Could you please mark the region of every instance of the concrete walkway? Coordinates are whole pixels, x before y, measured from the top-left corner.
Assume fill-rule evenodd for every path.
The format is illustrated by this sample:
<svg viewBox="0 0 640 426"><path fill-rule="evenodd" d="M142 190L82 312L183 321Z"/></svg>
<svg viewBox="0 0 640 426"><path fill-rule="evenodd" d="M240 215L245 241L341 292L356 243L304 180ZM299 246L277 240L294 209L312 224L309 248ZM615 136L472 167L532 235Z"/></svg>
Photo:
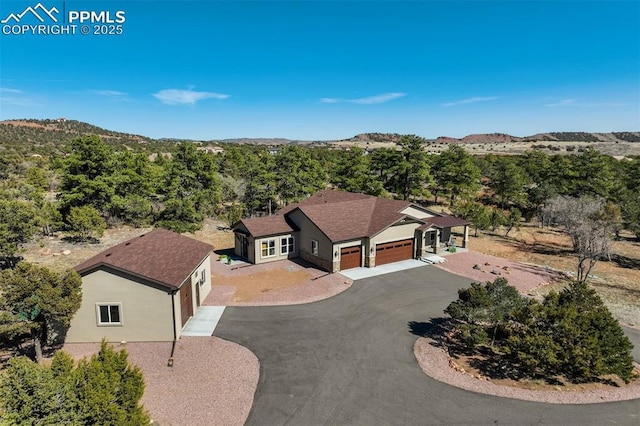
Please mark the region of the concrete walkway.
<svg viewBox="0 0 640 426"><path fill-rule="evenodd" d="M191 317L182 332L182 336L212 336L215 329L225 309L225 306L200 306L198 310L193 317Z"/></svg>
<svg viewBox="0 0 640 426"><path fill-rule="evenodd" d="M363 267L350 269L338 272L342 275L353 280L357 280L405 270L426 266L429 264L416 259L410 259L412 260L407 260L379 266L372 268Z"/></svg>

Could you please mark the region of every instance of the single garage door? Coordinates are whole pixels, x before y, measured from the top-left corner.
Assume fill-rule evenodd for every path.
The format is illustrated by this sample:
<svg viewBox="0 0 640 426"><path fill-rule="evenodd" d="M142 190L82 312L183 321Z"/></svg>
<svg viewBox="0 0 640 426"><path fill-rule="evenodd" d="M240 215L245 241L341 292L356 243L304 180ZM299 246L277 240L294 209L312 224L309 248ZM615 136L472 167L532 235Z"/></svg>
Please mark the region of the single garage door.
<svg viewBox="0 0 640 426"><path fill-rule="evenodd" d="M360 267L361 265L361 246L354 246L352 247L342 248L341 251L340 270L343 270Z"/></svg>
<svg viewBox="0 0 640 426"><path fill-rule="evenodd" d="M414 258L413 257L413 239L404 240L379 244L376 245L376 258L375 262L376 266Z"/></svg>

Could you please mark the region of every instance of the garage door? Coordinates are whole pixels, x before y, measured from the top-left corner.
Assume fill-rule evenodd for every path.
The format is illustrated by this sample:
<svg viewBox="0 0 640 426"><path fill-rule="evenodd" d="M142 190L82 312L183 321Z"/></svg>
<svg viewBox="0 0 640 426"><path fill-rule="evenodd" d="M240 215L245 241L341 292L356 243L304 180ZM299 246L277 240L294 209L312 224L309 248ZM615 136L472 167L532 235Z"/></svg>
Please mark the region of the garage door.
<svg viewBox="0 0 640 426"><path fill-rule="evenodd" d="M387 243L377 244L376 247L376 266L413 258L413 239L409 239Z"/></svg>
<svg viewBox="0 0 640 426"><path fill-rule="evenodd" d="M343 248L341 250L340 270L343 270L360 267L361 265L361 247L359 246Z"/></svg>

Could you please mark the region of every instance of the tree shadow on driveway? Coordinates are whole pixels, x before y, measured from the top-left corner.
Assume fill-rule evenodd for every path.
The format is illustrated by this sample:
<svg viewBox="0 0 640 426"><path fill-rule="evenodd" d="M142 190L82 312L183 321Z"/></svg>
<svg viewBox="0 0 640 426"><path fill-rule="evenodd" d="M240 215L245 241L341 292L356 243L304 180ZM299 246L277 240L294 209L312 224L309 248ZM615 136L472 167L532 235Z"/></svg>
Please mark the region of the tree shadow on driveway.
<svg viewBox="0 0 640 426"><path fill-rule="evenodd" d="M431 318L428 322L424 322L410 321L408 324L409 331L413 334L419 337L426 337L432 339L432 345L439 347L443 347L445 346L442 341L448 332L451 331L452 327L451 319L446 317Z"/></svg>

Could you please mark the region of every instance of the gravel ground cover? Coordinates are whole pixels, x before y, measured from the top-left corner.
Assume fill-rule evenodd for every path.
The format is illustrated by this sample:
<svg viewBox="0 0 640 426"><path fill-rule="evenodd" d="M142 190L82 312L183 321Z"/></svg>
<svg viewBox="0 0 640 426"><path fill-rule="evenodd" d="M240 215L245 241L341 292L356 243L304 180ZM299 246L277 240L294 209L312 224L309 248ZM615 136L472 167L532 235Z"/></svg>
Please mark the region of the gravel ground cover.
<svg viewBox="0 0 640 426"><path fill-rule="evenodd" d="M117 349L126 348L130 362L140 367L143 372L146 386L142 403L150 413L154 423L162 425L188 425L192 426L233 425L243 425L251 408L259 376L259 361L253 353L243 346L215 337L182 337L176 344L173 367L168 367L167 363L171 353L172 342L147 342L119 344L113 345ZM97 353L100 344L83 344L76 343L65 345L64 349L77 359Z"/></svg>
<svg viewBox="0 0 640 426"><path fill-rule="evenodd" d="M219 261L216 254L212 258L212 289L203 304L213 306L250 306L299 304L317 301L333 296L347 289L352 284L351 280L337 273L330 274L315 268L304 262L284 260L270 263L254 265L235 260L231 266Z"/></svg>
<svg viewBox="0 0 640 426"><path fill-rule="evenodd" d="M446 262L442 264L437 264L436 266L446 271L472 279L472 280L482 282L491 281L500 276L506 278L512 286L516 287L521 293L526 294L541 285L547 284L564 277L563 273L550 269L518 262L514 262L509 260L472 251L462 253L458 253L446 256Z"/></svg>
<svg viewBox="0 0 640 426"><path fill-rule="evenodd" d="M640 379L624 387L611 387L590 391L566 391L532 390L509 386L502 386L485 379L476 377L464 372L458 371L454 368L453 361L444 349L433 340L425 337L419 337L414 346L414 355L425 374L439 381L474 392L502 397L557 404L586 404L627 400L640 398Z"/></svg>

